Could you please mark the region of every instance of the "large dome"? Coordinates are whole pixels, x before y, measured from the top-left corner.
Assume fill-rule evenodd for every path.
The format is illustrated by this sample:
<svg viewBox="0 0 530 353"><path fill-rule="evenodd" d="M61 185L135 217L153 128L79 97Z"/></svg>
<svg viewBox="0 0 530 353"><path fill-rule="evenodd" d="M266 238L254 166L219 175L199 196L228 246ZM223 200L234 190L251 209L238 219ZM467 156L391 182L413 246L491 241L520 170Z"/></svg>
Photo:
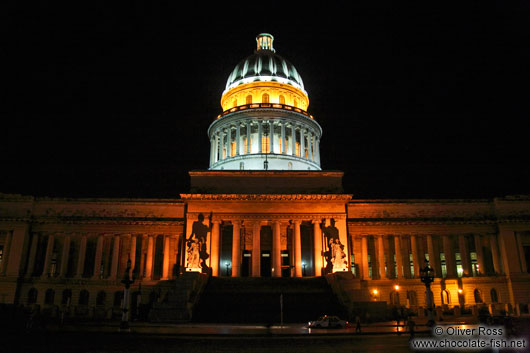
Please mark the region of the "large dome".
<svg viewBox="0 0 530 353"><path fill-rule="evenodd" d="M295 67L288 61L276 54L272 46L273 37L269 34L260 34L257 39L258 45L257 49L254 53L243 60L234 68L227 81L225 92L242 84L258 81L269 81L289 84L290 85L305 92L302 79Z"/></svg>

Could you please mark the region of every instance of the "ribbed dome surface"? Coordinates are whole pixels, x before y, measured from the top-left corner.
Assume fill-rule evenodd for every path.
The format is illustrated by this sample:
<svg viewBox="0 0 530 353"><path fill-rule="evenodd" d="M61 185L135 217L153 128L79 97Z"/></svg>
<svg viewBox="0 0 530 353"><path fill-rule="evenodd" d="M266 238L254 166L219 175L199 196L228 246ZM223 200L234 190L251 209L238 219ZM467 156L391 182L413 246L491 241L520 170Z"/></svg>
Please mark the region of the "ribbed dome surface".
<svg viewBox="0 0 530 353"><path fill-rule="evenodd" d="M305 92L303 82L301 77L294 66L289 62L280 56L269 50L265 50L261 49L240 62L235 68L230 75L227 82L225 91L244 83L256 81L274 81L289 84Z"/></svg>

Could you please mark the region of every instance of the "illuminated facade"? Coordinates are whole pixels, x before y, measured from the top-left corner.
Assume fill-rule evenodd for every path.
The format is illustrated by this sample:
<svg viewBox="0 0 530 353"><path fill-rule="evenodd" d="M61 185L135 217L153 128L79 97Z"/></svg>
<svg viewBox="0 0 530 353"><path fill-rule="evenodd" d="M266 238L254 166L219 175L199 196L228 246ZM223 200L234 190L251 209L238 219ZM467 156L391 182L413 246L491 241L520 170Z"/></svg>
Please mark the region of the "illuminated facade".
<svg viewBox="0 0 530 353"><path fill-rule="evenodd" d="M0 303L38 305L44 310L65 309L69 315L107 318L120 316L122 286L120 282L129 258L136 281L132 287L133 303L143 303L156 312L158 299L167 295L178 279L197 272L219 277L325 277L342 303L348 308L363 302L380 302L405 306L423 316L425 304L425 289L418 276L427 258L437 274L432 289L439 315L486 306L493 312L504 310L518 314L528 314L530 291L530 196L504 197L488 200L359 200L342 190L342 171L321 171L319 149L322 130L307 110L309 100L301 78L294 66L275 54L271 35L258 35L256 52L236 66L229 78L221 100L223 112L208 128L211 147L209 170L190 171L191 189L178 199L62 199L0 194Z"/></svg>

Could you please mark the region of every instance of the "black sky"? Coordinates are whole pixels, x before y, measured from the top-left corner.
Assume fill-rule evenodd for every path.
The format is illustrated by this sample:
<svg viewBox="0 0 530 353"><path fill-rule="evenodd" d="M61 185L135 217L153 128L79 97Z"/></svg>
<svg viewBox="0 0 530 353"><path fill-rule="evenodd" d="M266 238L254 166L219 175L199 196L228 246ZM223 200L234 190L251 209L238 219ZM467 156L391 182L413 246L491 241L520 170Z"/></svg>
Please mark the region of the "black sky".
<svg viewBox="0 0 530 353"><path fill-rule="evenodd" d="M303 78L310 100L309 111L324 128L321 146L322 168L345 171L344 190L358 198L484 198L514 194L530 194L529 121L530 6L528 2L458 2L452 3L356 1L352 4L331 1L312 7L306 2L288 6L282 3L220 5L216 8L204 1L185 8L182 2L106 2L84 5L79 2L27 4L19 1L2 13L2 56L6 59L2 69L2 115L0 192L39 196L172 198L188 190L188 170L206 169L209 158L208 126L221 111L220 97L232 68L255 49L255 36L263 31L274 34L276 52L293 63Z"/></svg>

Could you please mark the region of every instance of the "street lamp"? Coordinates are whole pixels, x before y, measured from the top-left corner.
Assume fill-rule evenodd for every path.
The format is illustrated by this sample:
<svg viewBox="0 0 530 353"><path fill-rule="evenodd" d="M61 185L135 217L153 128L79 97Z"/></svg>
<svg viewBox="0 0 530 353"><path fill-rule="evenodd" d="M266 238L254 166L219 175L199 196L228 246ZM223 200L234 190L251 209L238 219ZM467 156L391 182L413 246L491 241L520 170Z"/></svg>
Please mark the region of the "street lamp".
<svg viewBox="0 0 530 353"><path fill-rule="evenodd" d="M305 276L306 274L306 269L305 271L306 267L306 264L304 263L302 263L303 271L302 272L302 276Z"/></svg>
<svg viewBox="0 0 530 353"><path fill-rule="evenodd" d="M131 280L130 272L131 274L131 259L129 258L127 262L127 267L126 267L123 280L120 282L124 284L124 295L122 313L122 319L120 325L120 330L129 330L129 310L130 312L129 303L129 291L131 284L135 281L134 276Z"/></svg>
<svg viewBox="0 0 530 353"><path fill-rule="evenodd" d="M225 264L226 268L226 276L230 276L229 275L230 262L227 261Z"/></svg>
<svg viewBox="0 0 530 353"><path fill-rule="evenodd" d="M433 298L432 292L430 288L431 283L433 282L435 277L434 270L430 267L429 262L426 258L425 260L426 265L424 268L420 268L419 273L420 271L420 276L421 282L425 284L426 290L426 302L428 313L428 317L427 326L432 327L435 323L434 319L432 298Z"/></svg>

